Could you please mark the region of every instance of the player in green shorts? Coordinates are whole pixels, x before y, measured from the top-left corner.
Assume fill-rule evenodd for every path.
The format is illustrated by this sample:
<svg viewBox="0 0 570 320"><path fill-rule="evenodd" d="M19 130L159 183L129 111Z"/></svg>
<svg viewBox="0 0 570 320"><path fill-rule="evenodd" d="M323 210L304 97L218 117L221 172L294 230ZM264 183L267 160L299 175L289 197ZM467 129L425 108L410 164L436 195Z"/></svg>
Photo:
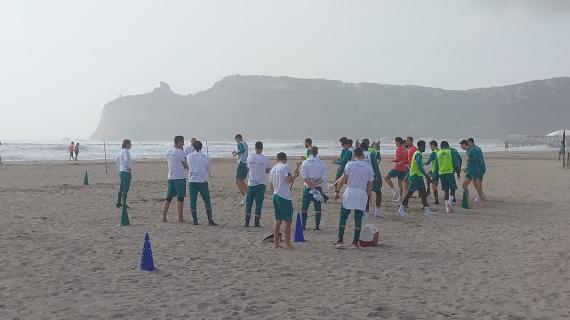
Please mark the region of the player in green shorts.
<svg viewBox="0 0 570 320"><path fill-rule="evenodd" d="M408 169L407 170L407 165L408 161L403 139L400 136L395 138L396 153L395 158L392 162L396 162L394 168L388 172L384 179L388 185L392 189L393 197L393 201L399 201L403 195L403 181L405 180ZM395 189L394 185L390 179L397 178L398 182L399 192Z"/></svg>
<svg viewBox="0 0 570 320"><path fill-rule="evenodd" d="M242 197L240 204L241 205L245 204L246 200L246 193L247 185L245 181L247 177L248 171L247 165L248 151L248 147L241 134L238 134L234 137L237 144L237 150L232 152L232 156L237 158L238 163L236 173L236 184Z"/></svg>
<svg viewBox="0 0 570 320"><path fill-rule="evenodd" d="M480 174L479 180L475 183L474 183L477 190L478 194L474 201L477 202L480 200L485 200L484 196L482 182L483 184L483 178L486 172L486 167L482 150L479 146L475 145L475 142L473 138L468 138L467 141L470 147L474 147L477 158L479 158Z"/></svg>
<svg viewBox="0 0 570 320"><path fill-rule="evenodd" d="M454 157L447 141L441 141L441 149L437 152L436 156L436 160L432 166L433 172L437 172L441 185L442 191L444 191L445 208L447 213L450 213L452 210L452 204L454 197L451 193L455 193L457 186L454 175L456 168L454 162Z"/></svg>
<svg viewBox="0 0 570 320"><path fill-rule="evenodd" d="M378 218L382 218L381 204L382 202L382 194L381 190L382 184L382 178L379 167L380 157L380 153L376 151L376 149L369 147L369 139L363 139L361 143L361 148L363 151L363 155L364 159L368 161L374 173L374 180L372 183L372 191L375 195L375 204L374 217ZM367 203L366 210L368 213L369 209L369 201ZM374 151L370 152L372 148Z"/></svg>
<svg viewBox="0 0 570 320"><path fill-rule="evenodd" d="M432 152L427 160L423 165L431 165L431 179L426 176L426 184L428 188L431 186L435 199L434 204L439 205L438 188L437 190L438 184L438 172L433 168L437 166L437 154L439 150L437 141L433 140L429 144L430 148ZM428 197L429 195L429 189L428 191Z"/></svg>
<svg viewBox="0 0 570 320"><path fill-rule="evenodd" d="M294 175L292 175L291 170L287 163L287 157L285 153L281 152L277 154L277 164L270 170L270 186L273 191L273 201L275 212L275 221L273 230L274 234L274 248L280 248L281 237L280 236L280 228L282 223L285 222L285 230L284 230L287 249L293 249L291 242L291 227L293 216L293 207L291 197L291 186L299 175L298 169L296 170Z"/></svg>
<svg viewBox="0 0 570 320"><path fill-rule="evenodd" d="M184 136L176 136L174 139L174 146L169 148L167 151L168 175L168 180L167 193L163 209L163 222L166 222L166 216L172 200L176 197L177 203L177 210L179 219L179 223L184 223L183 214L183 207L186 190L186 176L185 169L188 169L186 158L186 154L183 149L184 145Z"/></svg>
<svg viewBox="0 0 570 320"><path fill-rule="evenodd" d="M465 178L462 185L463 191L465 196L469 199L469 186L472 182L475 188L479 193L477 180L479 182L481 175L480 171L481 167L477 152L475 148L470 146L467 140L461 140L460 143L461 148L466 151L467 163Z"/></svg>
<svg viewBox="0 0 570 320"><path fill-rule="evenodd" d="M419 140L417 143L417 148L413 155L410 167L408 178L409 184L407 192L397 212L403 217L406 213L405 208L407 207L409 199L416 190L420 195L425 215L429 216L433 214L428 205L426 187L424 181L424 177L430 175L423 169L423 161L422 154L425 150L426 145L424 140Z"/></svg>

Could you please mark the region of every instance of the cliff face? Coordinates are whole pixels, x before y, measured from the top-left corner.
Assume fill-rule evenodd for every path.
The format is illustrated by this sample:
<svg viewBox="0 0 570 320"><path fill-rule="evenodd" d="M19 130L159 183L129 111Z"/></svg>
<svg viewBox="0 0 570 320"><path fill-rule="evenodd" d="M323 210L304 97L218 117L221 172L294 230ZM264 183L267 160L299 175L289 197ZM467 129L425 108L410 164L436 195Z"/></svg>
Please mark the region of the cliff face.
<svg viewBox="0 0 570 320"><path fill-rule="evenodd" d="M341 136L369 136L373 137L403 135L458 137L462 136L493 137L499 138L507 134L532 134L541 135L560 127L566 127L570 119L570 77L556 78L498 87L466 90L462 91L412 86L400 86L365 83L354 84L320 79L299 79L287 77L249 76L228 76L216 83L212 88L194 95L181 95L173 93L168 85L162 82L160 86L149 93L118 98L105 105L99 125L91 138L119 140L125 137L140 140L170 140L175 135L206 137L213 139L230 139L238 131L255 138L296 139L311 136L316 138L331 139Z"/></svg>

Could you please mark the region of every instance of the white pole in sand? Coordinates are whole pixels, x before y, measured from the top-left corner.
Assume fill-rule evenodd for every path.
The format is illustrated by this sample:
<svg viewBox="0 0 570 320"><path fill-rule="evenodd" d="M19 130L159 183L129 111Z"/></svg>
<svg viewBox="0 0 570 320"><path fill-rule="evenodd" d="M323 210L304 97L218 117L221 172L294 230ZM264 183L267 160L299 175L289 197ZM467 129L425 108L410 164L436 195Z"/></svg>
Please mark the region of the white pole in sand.
<svg viewBox="0 0 570 320"><path fill-rule="evenodd" d="M206 147L207 156L209 157L209 154L208 141L209 140L205 139ZM210 178L212 177L210 172L210 168L208 166L208 174Z"/></svg>
<svg viewBox="0 0 570 320"><path fill-rule="evenodd" d="M105 167L105 173L108 174L107 159L106 148L106 144L105 140L103 140L104 146L104 151Z"/></svg>

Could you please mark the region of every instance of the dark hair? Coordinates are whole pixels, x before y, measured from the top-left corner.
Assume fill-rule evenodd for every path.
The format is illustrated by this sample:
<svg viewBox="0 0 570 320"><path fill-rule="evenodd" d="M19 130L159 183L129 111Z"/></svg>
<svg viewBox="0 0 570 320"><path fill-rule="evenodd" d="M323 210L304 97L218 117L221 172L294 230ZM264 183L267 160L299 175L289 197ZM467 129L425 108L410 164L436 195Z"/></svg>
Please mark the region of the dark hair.
<svg viewBox="0 0 570 320"><path fill-rule="evenodd" d="M197 140L198 141L193 142L192 145L196 152L197 151L201 151L201 150L203 146L201 142Z"/></svg>
<svg viewBox="0 0 570 320"><path fill-rule="evenodd" d="M347 142L348 145L352 146L353 144L353 140L352 139L348 139Z"/></svg>
<svg viewBox="0 0 570 320"><path fill-rule="evenodd" d="M363 138L361 143L368 143L366 144L370 145L370 140L367 138Z"/></svg>
<svg viewBox="0 0 570 320"><path fill-rule="evenodd" d="M312 146L309 150L310 154L314 156L316 156L318 153L318 147L316 146Z"/></svg>
<svg viewBox="0 0 570 320"><path fill-rule="evenodd" d="M465 140L462 140L458 143L461 145L468 145L468 144L467 140L463 139Z"/></svg>
<svg viewBox="0 0 570 320"><path fill-rule="evenodd" d="M433 146L437 147L438 145L437 141L433 140L428 143L432 146Z"/></svg>
<svg viewBox="0 0 570 320"><path fill-rule="evenodd" d="M241 140L243 138L241 134L240 135L239 133L235 135L234 139L240 138Z"/></svg>
<svg viewBox="0 0 570 320"><path fill-rule="evenodd" d="M310 138L305 138L304 142L307 144L312 144L312 139Z"/></svg>
<svg viewBox="0 0 570 320"><path fill-rule="evenodd" d="M259 141L255 142L255 149L260 150L264 149L263 148L263 142Z"/></svg>
<svg viewBox="0 0 570 320"><path fill-rule="evenodd" d="M419 140L417 143L417 147L421 149L422 147L425 148L425 141L423 140Z"/></svg>
<svg viewBox="0 0 570 320"><path fill-rule="evenodd" d="M473 138L468 138L467 141L474 144L475 142Z"/></svg>
<svg viewBox="0 0 570 320"><path fill-rule="evenodd" d="M363 156L363 152L362 148L355 148L354 151L354 156L357 157L361 157Z"/></svg>
<svg viewBox="0 0 570 320"><path fill-rule="evenodd" d="M449 148L450 147L448 142L446 141L441 141L440 146L443 149Z"/></svg>
<svg viewBox="0 0 570 320"><path fill-rule="evenodd" d="M124 139L122 143L122 148L126 148L127 145L132 143L131 142L129 139Z"/></svg>
<svg viewBox="0 0 570 320"><path fill-rule="evenodd" d="M346 137L341 137L339 140L340 143L344 145L349 144L349 139Z"/></svg>
<svg viewBox="0 0 570 320"><path fill-rule="evenodd" d="M174 144L177 144L184 141L184 137L182 136L175 136L174 139Z"/></svg>
<svg viewBox="0 0 570 320"><path fill-rule="evenodd" d="M71 141L71 144L74 144L74 141Z"/></svg>
<svg viewBox="0 0 570 320"><path fill-rule="evenodd" d="M363 150L367 150L369 147L369 140L367 139L363 139L361 143L360 144L360 148Z"/></svg>
<svg viewBox="0 0 570 320"><path fill-rule="evenodd" d="M396 137L395 140L395 142L397 142L401 144L403 143L403 141L402 137Z"/></svg>
<svg viewBox="0 0 570 320"><path fill-rule="evenodd" d="M277 160L282 161L282 160L286 160L287 158L286 154L283 152L279 152L277 155Z"/></svg>
<svg viewBox="0 0 570 320"><path fill-rule="evenodd" d="M410 136L408 136L407 139L413 142L414 140L414 138ZM425 141L424 142L425 144Z"/></svg>

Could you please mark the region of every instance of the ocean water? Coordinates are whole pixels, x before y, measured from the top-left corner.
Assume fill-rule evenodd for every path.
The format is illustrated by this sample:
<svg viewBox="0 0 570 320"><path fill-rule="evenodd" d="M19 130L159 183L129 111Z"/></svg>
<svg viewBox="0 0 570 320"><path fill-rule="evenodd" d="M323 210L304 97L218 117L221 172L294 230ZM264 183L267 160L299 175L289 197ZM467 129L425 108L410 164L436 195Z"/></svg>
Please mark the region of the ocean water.
<svg viewBox="0 0 570 320"><path fill-rule="evenodd" d="M59 161L68 160L67 143L60 141L19 141L15 142L3 141L0 147L0 156L3 161ZM106 142L104 147L103 141L80 141L80 147L79 160L101 160L105 158L105 147L107 159L114 160L121 147L121 142L116 141ZM167 148L172 145L172 142L155 142L133 141L131 154L134 159L156 159L165 158ZM285 152L289 157L293 157L305 155L305 149L302 141L278 141L266 140L264 144L264 155L274 156L279 152ZM207 149L203 140L203 152L207 152L213 158L231 157L231 153L236 147L235 141L208 141ZM324 156L338 156L340 152L340 143L336 140L315 140L314 144L319 147L319 155ZM482 140L477 142L484 152L504 151L504 142L498 140ZM381 155L393 155L395 151L393 138L382 138L378 139L381 144ZM547 146L537 146L533 147L510 148L511 151L533 151L556 150ZM461 151L458 144L459 139L448 139L451 145ZM254 141L247 141L250 151L253 152ZM421 138L428 141L433 138Z"/></svg>

